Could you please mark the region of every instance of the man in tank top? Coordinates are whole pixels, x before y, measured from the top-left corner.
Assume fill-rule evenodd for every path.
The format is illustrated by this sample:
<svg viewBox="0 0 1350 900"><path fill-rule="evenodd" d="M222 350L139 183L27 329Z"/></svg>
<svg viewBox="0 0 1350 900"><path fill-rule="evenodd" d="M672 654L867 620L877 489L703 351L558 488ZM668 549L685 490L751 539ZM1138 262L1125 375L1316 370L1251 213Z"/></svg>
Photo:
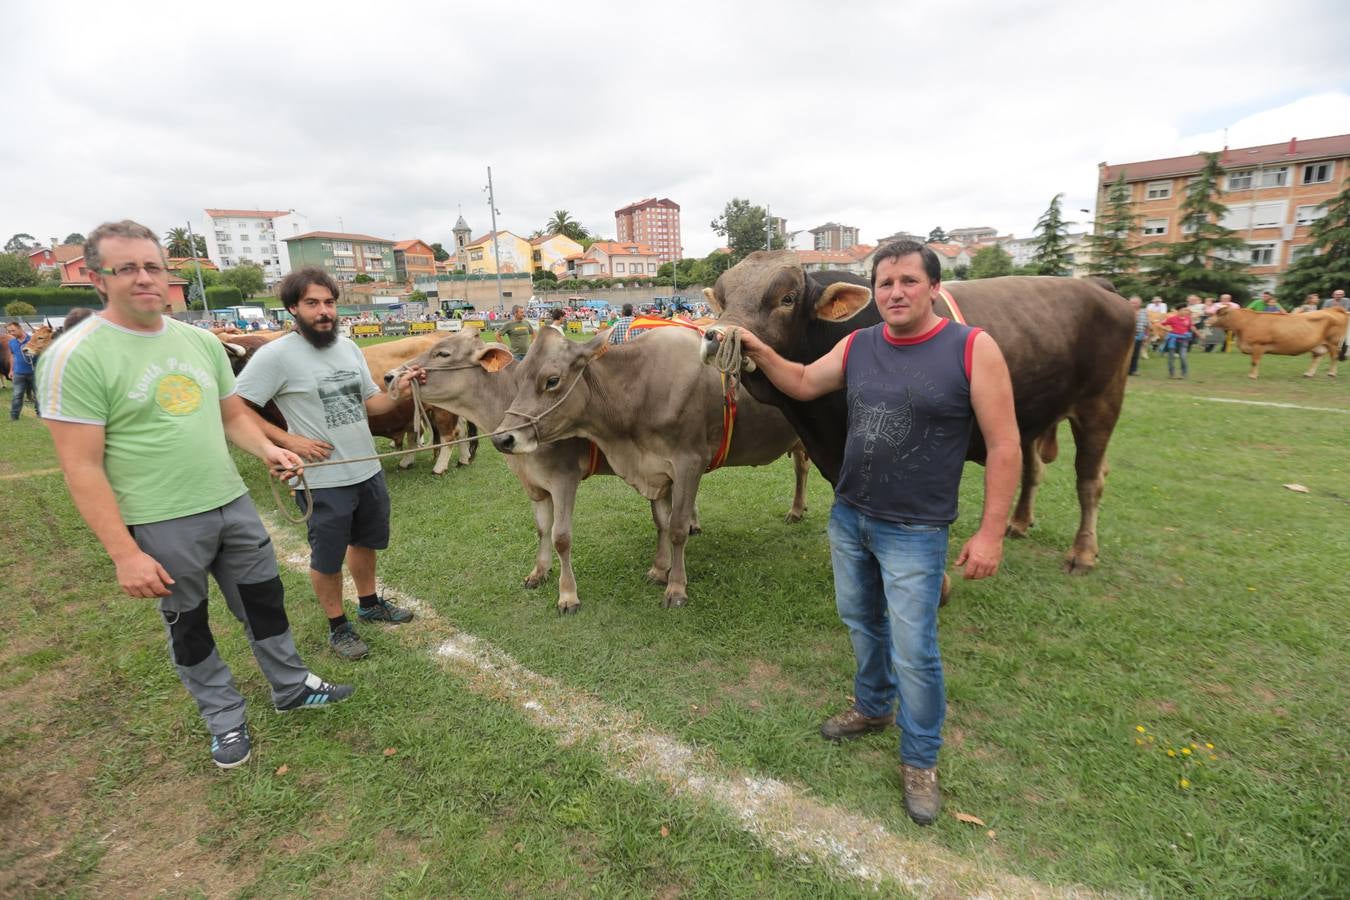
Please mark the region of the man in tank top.
<svg viewBox="0 0 1350 900"><path fill-rule="evenodd" d="M997 573L1008 515L1022 465L1010 375L1002 354L989 334L936 315L933 305L940 288L940 264L932 249L914 242L894 242L876 253L872 282L882 324L852 332L821 359L806 365L785 360L751 334L742 332L743 350L782 392L805 401L838 390L847 389L848 433L829 526L838 613L849 629L856 659L855 706L826 720L820 729L824 738L842 740L885 729L893 718L899 726L906 813L919 825L932 824L940 808L937 760L946 703L937 632L937 613L945 566L949 524L956 519L959 485L972 427L979 426L987 447L984 509L979 527L954 560L969 580Z"/></svg>

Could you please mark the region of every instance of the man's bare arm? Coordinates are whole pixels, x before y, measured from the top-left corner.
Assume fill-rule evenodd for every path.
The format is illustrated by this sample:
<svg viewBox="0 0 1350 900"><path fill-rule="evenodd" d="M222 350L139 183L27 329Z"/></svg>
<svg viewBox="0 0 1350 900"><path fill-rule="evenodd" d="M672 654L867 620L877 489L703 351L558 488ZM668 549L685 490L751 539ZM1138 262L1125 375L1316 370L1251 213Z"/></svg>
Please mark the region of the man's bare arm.
<svg viewBox="0 0 1350 900"><path fill-rule="evenodd" d="M266 438L279 447L289 450L309 462L317 462L328 458L333 448L329 442L309 438L278 427L261 416L256 406L245 399L244 404L245 412L254 419L257 426L263 433Z"/></svg>
<svg viewBox="0 0 1350 900"><path fill-rule="evenodd" d="M808 365L786 360L748 330L740 329L743 353L750 358L778 389L790 397L800 400L811 400L845 387L844 359L849 337L842 338L829 353Z"/></svg>
<svg viewBox="0 0 1350 900"><path fill-rule="evenodd" d="M987 448L984 483L985 490L984 505L980 526L962 548L955 562L959 566L965 565L964 576L969 579L979 579L995 574L1001 562L1004 536L1014 493L1020 477L1021 465L1021 440L1017 423L1010 375L1004 358L996 343L986 332L976 336L972 357L971 400L976 419Z"/></svg>
<svg viewBox="0 0 1350 900"><path fill-rule="evenodd" d="M70 494L77 510L104 548L116 568L119 585L129 596L146 598L168 596L174 580L157 560L142 551L136 543L120 513L103 465L105 436L104 426L45 419L45 424L51 434Z"/></svg>

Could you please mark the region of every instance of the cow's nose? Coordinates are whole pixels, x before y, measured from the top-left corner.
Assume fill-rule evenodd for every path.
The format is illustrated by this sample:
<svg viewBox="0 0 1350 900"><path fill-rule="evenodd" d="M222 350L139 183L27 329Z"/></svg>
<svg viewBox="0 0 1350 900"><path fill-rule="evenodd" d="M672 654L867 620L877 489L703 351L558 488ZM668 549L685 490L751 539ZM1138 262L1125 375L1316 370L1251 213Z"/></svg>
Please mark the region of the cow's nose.
<svg viewBox="0 0 1350 900"><path fill-rule="evenodd" d="M508 433L492 436L492 441L495 447L501 452L508 453L512 453L515 445L515 438L513 434Z"/></svg>
<svg viewBox="0 0 1350 900"><path fill-rule="evenodd" d="M386 386L390 384L394 381L394 376L392 372L390 372L385 374L383 379Z"/></svg>

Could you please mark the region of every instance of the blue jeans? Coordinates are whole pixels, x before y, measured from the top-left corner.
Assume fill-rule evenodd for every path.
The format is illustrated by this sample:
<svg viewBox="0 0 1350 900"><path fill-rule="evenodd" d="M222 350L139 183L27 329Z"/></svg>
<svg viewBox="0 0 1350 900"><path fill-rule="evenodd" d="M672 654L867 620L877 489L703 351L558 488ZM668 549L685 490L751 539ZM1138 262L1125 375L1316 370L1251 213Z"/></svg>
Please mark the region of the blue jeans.
<svg viewBox="0 0 1350 900"><path fill-rule="evenodd" d="M889 713L898 694L899 702L896 720L900 728L900 758L906 764L927 769L936 765L946 707L944 681L937 635L937 614L948 543L948 527L899 524L873 518L838 500L832 508L828 527L835 583L837 609L850 634L856 661L855 689L856 707L865 716L880 716Z"/></svg>
<svg viewBox="0 0 1350 900"><path fill-rule="evenodd" d="M13 420L19 420L24 401L25 393L33 402L37 411L37 400L35 390L35 376L31 373L14 373L12 381L12 394L10 414Z"/></svg>
<svg viewBox="0 0 1350 900"><path fill-rule="evenodd" d="M1188 351L1190 343L1190 335L1169 334L1164 347L1167 358L1169 377L1175 375L1174 357L1179 357L1182 377L1188 376Z"/></svg>

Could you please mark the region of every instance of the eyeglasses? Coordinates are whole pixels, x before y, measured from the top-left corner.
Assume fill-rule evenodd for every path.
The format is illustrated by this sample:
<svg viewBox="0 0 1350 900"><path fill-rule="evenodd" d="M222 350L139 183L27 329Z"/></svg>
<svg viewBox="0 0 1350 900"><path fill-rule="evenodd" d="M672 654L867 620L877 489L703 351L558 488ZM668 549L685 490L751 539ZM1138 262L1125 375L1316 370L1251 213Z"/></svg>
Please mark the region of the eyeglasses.
<svg viewBox="0 0 1350 900"><path fill-rule="evenodd" d="M106 276L133 277L142 269L150 278L164 276L168 270L165 266L154 263L141 264L127 263L115 268L111 267L100 267L96 271Z"/></svg>

